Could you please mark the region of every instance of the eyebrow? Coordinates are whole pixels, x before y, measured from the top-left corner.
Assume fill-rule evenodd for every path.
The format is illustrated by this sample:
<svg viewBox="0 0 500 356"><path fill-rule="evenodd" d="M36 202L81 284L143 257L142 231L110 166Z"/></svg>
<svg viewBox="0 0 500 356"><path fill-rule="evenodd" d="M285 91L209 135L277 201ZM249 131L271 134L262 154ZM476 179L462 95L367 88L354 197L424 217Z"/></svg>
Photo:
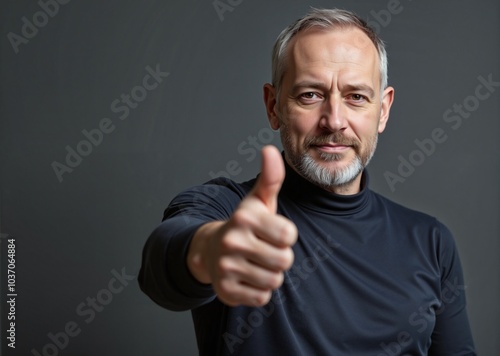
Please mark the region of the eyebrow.
<svg viewBox="0 0 500 356"><path fill-rule="evenodd" d="M329 89L324 85L324 84L320 82L306 81L302 81L297 83L292 86L292 92L295 93L300 89L303 88L309 88L320 89L325 91Z"/></svg>
<svg viewBox="0 0 500 356"><path fill-rule="evenodd" d="M363 84L347 84L342 87L342 91L352 91L365 92L368 97L372 98L376 95L374 91L369 85ZM292 86L292 92L295 93L302 88L311 88L324 90L328 90L327 86L320 82L308 81L302 81L297 83Z"/></svg>
<svg viewBox="0 0 500 356"><path fill-rule="evenodd" d="M375 93L373 89L369 86L365 84L358 84L354 85L348 84L349 85L345 85L343 89L349 91L357 91L366 92L368 96L368 97L373 98L375 95Z"/></svg>

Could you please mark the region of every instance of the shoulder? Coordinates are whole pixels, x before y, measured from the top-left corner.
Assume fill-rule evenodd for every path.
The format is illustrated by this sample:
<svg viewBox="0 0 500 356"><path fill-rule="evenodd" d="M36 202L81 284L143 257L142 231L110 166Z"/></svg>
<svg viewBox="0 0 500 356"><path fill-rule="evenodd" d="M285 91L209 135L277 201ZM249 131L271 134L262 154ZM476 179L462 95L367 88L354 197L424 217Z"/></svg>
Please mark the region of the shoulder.
<svg viewBox="0 0 500 356"><path fill-rule="evenodd" d="M382 209L386 212L390 214L396 220L407 222L419 223L435 225L440 225L439 221L434 217L426 213L416 210L407 207L375 192L370 190L373 202L378 209Z"/></svg>
<svg viewBox="0 0 500 356"><path fill-rule="evenodd" d="M394 225L404 226L417 232L425 232L438 239L443 243L450 244L454 244L453 238L452 234L446 225L433 216L423 212L409 208L393 201L375 192L371 191L372 199L375 206L380 212L384 212Z"/></svg>
<svg viewBox="0 0 500 356"><path fill-rule="evenodd" d="M442 274L446 274L450 267L458 261L458 255L456 243L453 235L449 228L435 217L420 211L414 210L404 206L374 192L372 192L375 206L382 213L386 214L386 218L390 221L394 231L403 236L408 236L414 249L428 252L433 251L436 261L441 268Z"/></svg>
<svg viewBox="0 0 500 356"><path fill-rule="evenodd" d="M170 203L164 213L164 219L178 213L185 213L204 212L209 215L213 214L214 217L221 218L229 216L238 205L245 195L246 196L253 186L255 179L250 180L242 183L238 183L228 178L220 177L206 182L206 183L188 188L177 195Z"/></svg>
<svg viewBox="0 0 500 356"><path fill-rule="evenodd" d="M178 199L187 196L199 196L201 198L205 197L211 200L225 197L240 200L252 189L255 179L240 183L224 177L219 177L208 181L200 185L194 186L187 189L180 193L175 199Z"/></svg>

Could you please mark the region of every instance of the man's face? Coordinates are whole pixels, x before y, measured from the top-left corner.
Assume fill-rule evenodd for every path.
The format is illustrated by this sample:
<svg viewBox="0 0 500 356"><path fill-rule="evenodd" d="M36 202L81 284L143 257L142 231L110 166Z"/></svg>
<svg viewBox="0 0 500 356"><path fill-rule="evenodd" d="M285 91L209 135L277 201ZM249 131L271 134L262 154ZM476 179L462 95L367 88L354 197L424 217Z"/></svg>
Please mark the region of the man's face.
<svg viewBox="0 0 500 356"><path fill-rule="evenodd" d="M264 88L265 97L269 120L274 130L279 128L287 162L302 175L311 181L329 190L345 194L350 194L358 192L362 169L367 165L375 150L378 134L384 130L393 98L393 88L388 88L381 94L380 89L380 71L378 55L374 45L361 30L353 28L329 31L312 29L301 32L292 39L287 50L287 62L278 99L274 88L268 84Z"/></svg>

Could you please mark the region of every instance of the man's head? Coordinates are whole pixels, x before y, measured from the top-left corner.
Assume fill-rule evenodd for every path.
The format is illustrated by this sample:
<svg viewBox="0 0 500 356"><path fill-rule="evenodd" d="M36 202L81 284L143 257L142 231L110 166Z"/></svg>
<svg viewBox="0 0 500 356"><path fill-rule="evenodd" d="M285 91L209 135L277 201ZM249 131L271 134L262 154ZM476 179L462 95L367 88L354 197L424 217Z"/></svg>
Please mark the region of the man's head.
<svg viewBox="0 0 500 356"><path fill-rule="evenodd" d="M273 51L273 85L264 85L264 96L268 115L272 128L280 129L286 160L294 169L311 181L329 190L347 193L357 192L362 171L373 155L379 134L384 130L393 98L393 88L387 88L387 56L383 43L364 21L353 14L342 10L314 10L283 31L278 38Z"/></svg>
<svg viewBox="0 0 500 356"><path fill-rule="evenodd" d="M272 84L279 94L282 78L286 68L286 57L288 45L292 39L297 33L312 28L328 30L338 30L348 28L359 28L366 36L353 37L353 41L359 41L360 44L366 45L368 40L372 42L378 52L381 78L381 93L387 85L388 81L388 65L387 54L384 43L371 27L363 20L353 13L345 10L335 9L314 9L305 16L297 20L282 31L276 40L273 48L272 59Z"/></svg>

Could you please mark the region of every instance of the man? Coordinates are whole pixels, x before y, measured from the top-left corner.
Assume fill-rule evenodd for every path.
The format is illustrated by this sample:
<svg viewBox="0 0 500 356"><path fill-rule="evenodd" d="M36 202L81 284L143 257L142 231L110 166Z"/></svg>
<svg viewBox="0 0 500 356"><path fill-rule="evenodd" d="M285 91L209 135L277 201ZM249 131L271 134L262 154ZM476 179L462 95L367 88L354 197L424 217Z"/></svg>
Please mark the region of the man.
<svg viewBox="0 0 500 356"><path fill-rule="evenodd" d="M262 170L257 179L242 184L221 178L183 192L174 199L166 210L163 223L152 233L145 247L140 278L141 288L158 304L172 310L191 310L201 355L426 355L475 355L466 312L462 271L453 239L446 227L431 217L402 207L369 190L366 167L375 150L378 134L384 132L395 90L387 85L387 57L383 43L366 23L350 12L339 10L314 10L280 33L274 48L272 84L264 85L264 99L271 128L280 130L284 151L283 156L272 146L262 150Z"/></svg>

